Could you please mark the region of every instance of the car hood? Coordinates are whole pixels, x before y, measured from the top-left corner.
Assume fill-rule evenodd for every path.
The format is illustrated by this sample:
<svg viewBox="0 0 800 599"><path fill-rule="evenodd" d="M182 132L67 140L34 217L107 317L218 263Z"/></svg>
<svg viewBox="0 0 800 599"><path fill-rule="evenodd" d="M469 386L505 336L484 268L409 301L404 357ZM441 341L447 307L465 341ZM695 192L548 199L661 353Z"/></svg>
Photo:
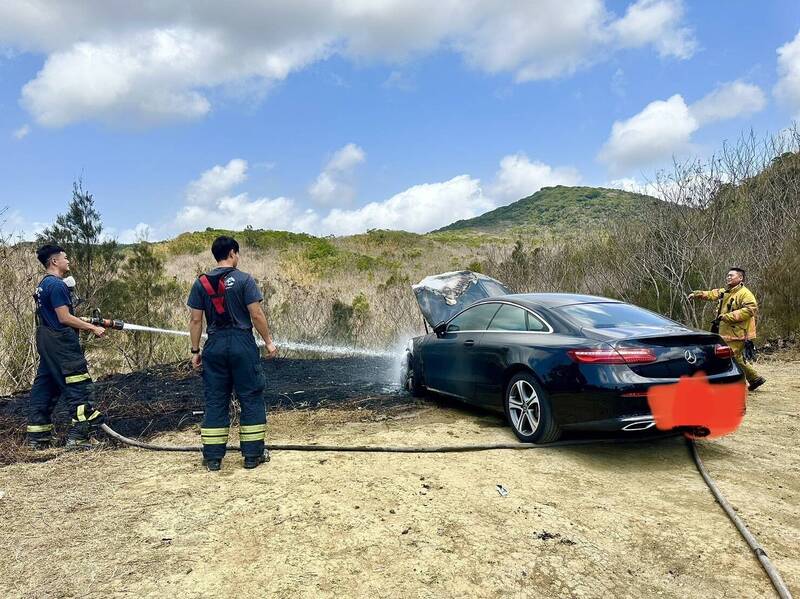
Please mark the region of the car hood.
<svg viewBox="0 0 800 599"><path fill-rule="evenodd" d="M454 271L427 277L412 287L424 318L432 326L447 320L471 304L482 299L510 294L512 292L498 281L488 276L470 271Z"/></svg>

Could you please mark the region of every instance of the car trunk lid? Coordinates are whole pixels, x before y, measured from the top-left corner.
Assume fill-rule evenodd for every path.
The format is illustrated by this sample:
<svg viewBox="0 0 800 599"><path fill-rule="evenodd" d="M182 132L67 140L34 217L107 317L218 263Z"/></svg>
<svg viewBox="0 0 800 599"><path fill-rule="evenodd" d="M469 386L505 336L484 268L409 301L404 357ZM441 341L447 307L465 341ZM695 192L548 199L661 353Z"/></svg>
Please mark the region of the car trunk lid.
<svg viewBox="0 0 800 599"><path fill-rule="evenodd" d="M676 325L675 327L646 327L584 328L583 331L586 336L607 342L616 349L648 349L655 355L655 361L643 364L631 364L630 368L639 375L648 378L676 378L701 372L710 375L726 372L730 367L731 358L717 357L715 347L723 342L721 338L715 334L694 330Z"/></svg>

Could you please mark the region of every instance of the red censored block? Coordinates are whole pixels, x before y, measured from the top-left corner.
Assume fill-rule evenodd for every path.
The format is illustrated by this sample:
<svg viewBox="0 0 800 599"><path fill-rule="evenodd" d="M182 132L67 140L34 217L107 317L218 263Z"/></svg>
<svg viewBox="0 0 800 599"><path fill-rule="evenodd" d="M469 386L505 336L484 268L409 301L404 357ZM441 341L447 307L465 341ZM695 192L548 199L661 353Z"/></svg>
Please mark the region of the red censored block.
<svg viewBox="0 0 800 599"><path fill-rule="evenodd" d="M710 385L704 373L699 372L691 377L685 376L680 378L679 382L673 384L653 386L648 391L648 402L658 430L668 430L678 427L688 427L687 435L691 437L719 437L735 431L741 423L745 410L747 392L745 382Z"/></svg>

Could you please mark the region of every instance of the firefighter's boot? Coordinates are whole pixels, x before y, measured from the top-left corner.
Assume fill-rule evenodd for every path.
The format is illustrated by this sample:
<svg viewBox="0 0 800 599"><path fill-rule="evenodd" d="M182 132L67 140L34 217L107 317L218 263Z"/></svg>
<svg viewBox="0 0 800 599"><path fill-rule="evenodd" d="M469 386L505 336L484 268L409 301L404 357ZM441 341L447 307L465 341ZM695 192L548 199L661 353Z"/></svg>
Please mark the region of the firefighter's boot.
<svg viewBox="0 0 800 599"><path fill-rule="evenodd" d="M87 422L78 422L74 421L68 431L66 439L65 447L70 450L77 449L87 449L91 447L91 443L89 435L89 427Z"/></svg>
<svg viewBox="0 0 800 599"><path fill-rule="evenodd" d="M41 450L51 448L53 425L51 424L28 424L27 428L26 441L27 447L34 450Z"/></svg>
<svg viewBox="0 0 800 599"><path fill-rule="evenodd" d="M261 464L270 460L267 451L262 454L257 456L245 456L243 465L245 469L253 469L257 467Z"/></svg>
<svg viewBox="0 0 800 599"><path fill-rule="evenodd" d="M67 433L66 446L67 449L83 449L91 447L90 436L94 434L103 422L103 415L89 404L82 404L77 407L76 415L72 420L71 426Z"/></svg>
<svg viewBox="0 0 800 599"><path fill-rule="evenodd" d="M26 444L28 448L37 451L49 449L51 446L51 438L32 438L29 436L26 440Z"/></svg>
<svg viewBox="0 0 800 599"><path fill-rule="evenodd" d="M221 459L203 459L203 464L207 469L207 470L211 472L218 471L221 469Z"/></svg>

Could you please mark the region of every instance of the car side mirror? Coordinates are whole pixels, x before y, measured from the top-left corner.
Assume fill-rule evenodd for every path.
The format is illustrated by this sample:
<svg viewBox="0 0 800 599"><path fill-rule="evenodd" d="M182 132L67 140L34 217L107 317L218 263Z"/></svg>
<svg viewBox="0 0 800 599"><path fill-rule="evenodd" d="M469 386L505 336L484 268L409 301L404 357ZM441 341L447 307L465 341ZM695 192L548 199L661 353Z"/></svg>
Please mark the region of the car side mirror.
<svg viewBox="0 0 800 599"><path fill-rule="evenodd" d="M447 323L443 321L440 322L434 326L433 330L437 337L442 337L443 335L446 331L447 327Z"/></svg>

